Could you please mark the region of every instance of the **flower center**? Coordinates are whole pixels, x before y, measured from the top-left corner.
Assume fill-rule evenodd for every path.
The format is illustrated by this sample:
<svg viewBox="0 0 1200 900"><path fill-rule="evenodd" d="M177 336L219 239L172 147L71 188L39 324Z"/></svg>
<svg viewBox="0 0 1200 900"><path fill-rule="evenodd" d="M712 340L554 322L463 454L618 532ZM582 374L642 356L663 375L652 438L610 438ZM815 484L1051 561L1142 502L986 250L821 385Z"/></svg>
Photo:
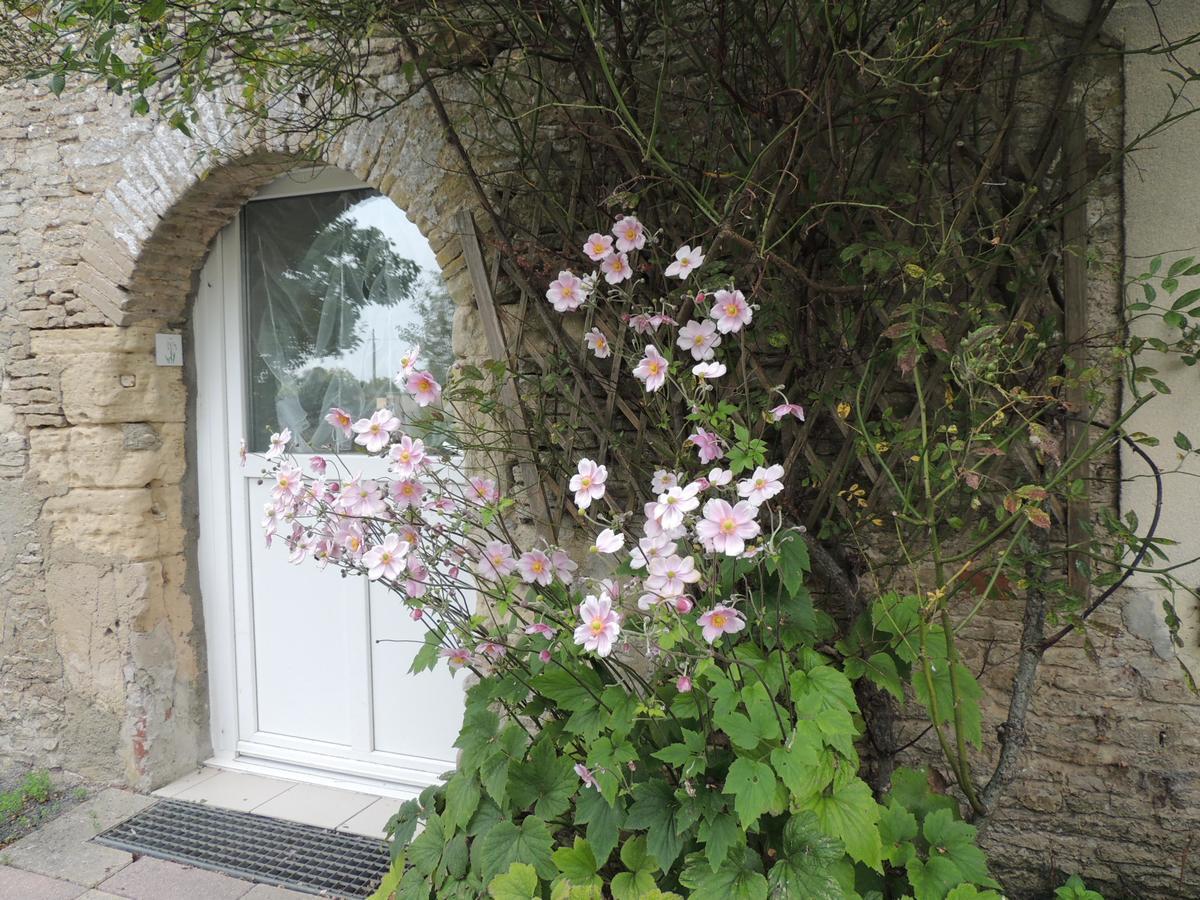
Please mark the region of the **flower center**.
<svg viewBox="0 0 1200 900"><path fill-rule="evenodd" d="M534 561L531 565L531 571L541 574L544 570L544 564L540 561Z"/></svg>
<svg viewBox="0 0 1200 900"><path fill-rule="evenodd" d="M598 636L605 628L605 624L603 620L599 618L594 618L590 625L591 631Z"/></svg>
<svg viewBox="0 0 1200 900"><path fill-rule="evenodd" d="M690 261L690 257L685 256L679 260L680 265L684 267L688 267L691 265Z"/></svg>
<svg viewBox="0 0 1200 900"><path fill-rule="evenodd" d="M736 316L739 312L739 307L735 304L726 304L725 311L728 316Z"/></svg>
<svg viewBox="0 0 1200 900"><path fill-rule="evenodd" d="M581 486L585 488L590 487L592 483L592 480L590 476L581 476Z"/></svg>
<svg viewBox="0 0 1200 900"><path fill-rule="evenodd" d="M736 527L736 522L731 518L726 518L721 524L721 530L726 533L731 533L735 531Z"/></svg>
<svg viewBox="0 0 1200 900"><path fill-rule="evenodd" d="M713 626L719 629L723 628L727 621L727 617L723 614L714 614L711 618L711 622Z"/></svg>

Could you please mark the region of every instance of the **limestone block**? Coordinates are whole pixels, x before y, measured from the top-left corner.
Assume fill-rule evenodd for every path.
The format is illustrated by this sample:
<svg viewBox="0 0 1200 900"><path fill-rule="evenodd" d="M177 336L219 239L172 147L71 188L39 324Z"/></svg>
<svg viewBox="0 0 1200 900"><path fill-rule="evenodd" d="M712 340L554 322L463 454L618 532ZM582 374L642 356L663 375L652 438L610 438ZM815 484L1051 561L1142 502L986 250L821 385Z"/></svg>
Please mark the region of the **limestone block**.
<svg viewBox="0 0 1200 900"><path fill-rule="evenodd" d="M138 327L118 328L107 327L65 329L33 335L32 346L36 357L58 361L63 413L71 423L184 422L186 395L181 368L156 366L154 356L155 323L149 322Z"/></svg>
<svg viewBox="0 0 1200 900"><path fill-rule="evenodd" d="M160 545L163 537L160 533L160 515L156 513L153 492L149 489L75 487L64 494L48 499L43 508L43 518L50 531L50 554L66 560L90 558L118 562L150 559L160 555Z"/></svg>
<svg viewBox="0 0 1200 900"><path fill-rule="evenodd" d="M182 480L185 465L183 452L184 433L182 424L129 423L125 424L79 425L65 429L34 429L30 434L32 473L38 480L53 487L145 487L154 482L175 484Z"/></svg>
<svg viewBox="0 0 1200 900"><path fill-rule="evenodd" d="M47 596L56 647L61 658L65 677L72 692L88 699L97 706L110 712L118 712L124 707L123 644L122 631L129 627L121 622L117 598L111 591L101 589L107 570L103 566L84 564L68 564L51 567L47 573Z"/></svg>

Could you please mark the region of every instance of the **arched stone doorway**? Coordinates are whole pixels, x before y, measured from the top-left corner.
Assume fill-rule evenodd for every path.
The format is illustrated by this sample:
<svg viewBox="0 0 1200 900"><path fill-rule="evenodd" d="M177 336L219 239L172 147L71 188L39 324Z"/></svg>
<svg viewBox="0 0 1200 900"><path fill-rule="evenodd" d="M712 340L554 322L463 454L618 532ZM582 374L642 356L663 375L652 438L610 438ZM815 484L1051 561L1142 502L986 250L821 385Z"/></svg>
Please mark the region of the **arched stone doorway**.
<svg viewBox="0 0 1200 900"><path fill-rule="evenodd" d="M37 520L43 539L45 589L50 635L63 668L62 751L49 763L146 789L163 784L208 758L211 752L204 625L196 555L197 525L194 365L190 320L197 276L213 238L262 186L301 161L288 145L250 145L243 135L231 140L218 112L210 111L208 132L192 140L164 127L127 129L128 145L94 205L72 273L78 301L65 320L31 331L26 367L49 386L29 422L28 475L45 500ZM448 228L453 212L470 204L470 189L454 172L453 158L431 113L419 101L387 118L349 130L327 149L324 161L376 189L406 211L429 239L456 305L455 330L459 354L471 351L472 299L457 239ZM184 334L184 367L155 365L155 334ZM226 151L216 165L204 151L215 144Z"/></svg>

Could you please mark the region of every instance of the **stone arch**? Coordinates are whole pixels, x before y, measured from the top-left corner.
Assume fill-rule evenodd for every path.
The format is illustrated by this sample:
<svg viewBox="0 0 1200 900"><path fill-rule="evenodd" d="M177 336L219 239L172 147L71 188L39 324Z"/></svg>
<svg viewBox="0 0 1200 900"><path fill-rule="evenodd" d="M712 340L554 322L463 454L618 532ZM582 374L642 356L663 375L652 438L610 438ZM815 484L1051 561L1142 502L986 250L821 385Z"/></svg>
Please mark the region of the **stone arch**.
<svg viewBox="0 0 1200 900"><path fill-rule="evenodd" d="M29 366L51 386L53 413L29 424L29 473L44 499L41 518L51 632L64 669L70 729L63 766L150 789L190 769L208 756L207 672L196 557L194 440L189 436L194 382L186 368L159 368L154 363L155 332L187 330L197 274L217 233L265 183L306 159L300 148L283 139L236 133L215 104L202 108L196 139L161 125L127 127L128 146L106 187L97 196L73 272L80 311L68 324L31 332ZM428 103L417 97L387 117L349 128L328 147L322 162L345 170L393 200L429 238L456 306L455 343L461 353L463 332L474 332L469 281L452 223L454 212L470 205L471 191Z"/></svg>

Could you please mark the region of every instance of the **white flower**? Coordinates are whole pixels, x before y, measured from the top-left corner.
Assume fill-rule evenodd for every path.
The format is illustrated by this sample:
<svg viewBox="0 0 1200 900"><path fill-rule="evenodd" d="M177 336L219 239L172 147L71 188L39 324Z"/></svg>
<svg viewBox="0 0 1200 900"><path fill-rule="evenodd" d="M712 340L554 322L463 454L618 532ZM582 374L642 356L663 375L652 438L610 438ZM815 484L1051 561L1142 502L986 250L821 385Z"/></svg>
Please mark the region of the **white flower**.
<svg viewBox="0 0 1200 900"><path fill-rule="evenodd" d="M607 474L606 467L586 458L579 460L577 473L572 477L569 483L570 489L575 492L575 501L578 508L582 510L588 508L593 500L604 497Z"/></svg>
<svg viewBox="0 0 1200 900"><path fill-rule="evenodd" d="M768 468L758 467L750 478L739 482L737 490L740 496L757 506L780 493L785 489L781 480L784 474L784 469L782 465L776 464Z"/></svg>
<svg viewBox="0 0 1200 900"><path fill-rule="evenodd" d="M727 368L723 363L717 362L701 362L692 367L692 373L701 380L718 378L726 374Z"/></svg>
<svg viewBox="0 0 1200 900"><path fill-rule="evenodd" d="M700 505L697 496L700 486L694 482L682 487L678 486L670 488L667 492L659 496L653 507L653 519L665 530L681 526L685 514L695 509Z"/></svg>
<svg viewBox="0 0 1200 900"><path fill-rule="evenodd" d="M612 529L607 528L601 531L592 547L590 548L592 552L608 554L615 553L622 549L625 543L625 538L624 534L614 532Z"/></svg>
<svg viewBox="0 0 1200 900"><path fill-rule="evenodd" d="M689 245L683 245L675 252L675 261L670 264L665 271L666 277L677 277L684 281L691 272L703 264L705 258L699 245L694 249Z"/></svg>

